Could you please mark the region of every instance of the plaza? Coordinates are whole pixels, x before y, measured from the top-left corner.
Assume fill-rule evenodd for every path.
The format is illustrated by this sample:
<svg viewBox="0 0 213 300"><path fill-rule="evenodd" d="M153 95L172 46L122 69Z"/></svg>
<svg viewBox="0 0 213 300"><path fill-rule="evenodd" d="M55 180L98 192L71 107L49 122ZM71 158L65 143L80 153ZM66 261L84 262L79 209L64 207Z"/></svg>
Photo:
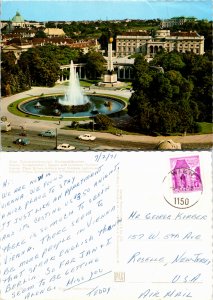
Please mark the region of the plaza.
<svg viewBox="0 0 213 300"><path fill-rule="evenodd" d="M2 115L7 117L10 122L13 129L19 129L23 125L27 132L31 130L38 133L42 130L46 130L50 129L55 130L57 129L58 134L68 135L66 136L84 134L86 131L76 130L66 130L63 128L70 125L70 121L63 120L59 122L55 120L48 120L32 119L28 117L22 118L24 117L17 116L11 113L7 109L9 105L18 100L28 97L32 97L41 95L42 93L45 94L64 93L67 87L63 85L57 85L53 88L35 87L31 88L31 90L27 91L8 97L3 98L1 106L2 108ZM156 145L163 139L169 138L162 136L157 136L157 137L138 134L123 134L122 137L109 133L105 132L91 131L87 131L93 134L98 138L106 141L105 146L102 146L102 149L109 149L108 144L109 141L117 141L119 146L119 143L139 143ZM203 134L201 135L173 136L170 136L169 139L171 139L175 142L183 144L198 144L211 145L213 140L212 134ZM112 91L107 90L108 95L115 95L127 98L131 97L131 92L128 90L124 90ZM100 88L100 89L95 88L94 91L91 87L91 92L95 92L101 94L106 93L106 90ZM154 149L153 145L152 147L153 151ZM88 122L86 121L80 121L83 122Z"/></svg>

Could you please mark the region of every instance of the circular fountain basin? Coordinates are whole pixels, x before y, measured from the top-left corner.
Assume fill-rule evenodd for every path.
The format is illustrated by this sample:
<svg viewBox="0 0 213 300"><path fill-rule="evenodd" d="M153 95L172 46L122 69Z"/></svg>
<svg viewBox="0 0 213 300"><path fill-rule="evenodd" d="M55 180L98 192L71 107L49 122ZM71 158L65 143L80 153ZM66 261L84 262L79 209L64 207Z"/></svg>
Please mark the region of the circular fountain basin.
<svg viewBox="0 0 213 300"><path fill-rule="evenodd" d="M111 114L123 110L126 106L125 102L121 100L112 98L107 96L95 95L86 95L89 99L90 105L89 109L85 111L75 112L76 113L70 112L63 112L58 109L57 104L63 96L51 96L38 98L34 99L24 102L19 105L19 109L23 112L28 114L40 116L57 116L62 118L79 117L89 117L94 116L99 113L100 114L110 115ZM36 105L39 103L41 105Z"/></svg>

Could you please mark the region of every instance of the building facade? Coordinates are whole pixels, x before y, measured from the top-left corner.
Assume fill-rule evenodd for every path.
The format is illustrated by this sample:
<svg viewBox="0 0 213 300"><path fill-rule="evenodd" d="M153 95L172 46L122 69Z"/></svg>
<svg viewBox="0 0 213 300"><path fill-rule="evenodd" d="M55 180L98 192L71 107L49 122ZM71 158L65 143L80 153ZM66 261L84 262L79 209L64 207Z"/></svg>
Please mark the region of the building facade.
<svg viewBox="0 0 213 300"><path fill-rule="evenodd" d="M175 26L181 26L185 24L183 23L190 22L196 22L197 20L197 18L193 17L173 17L175 18L167 19L163 20L161 23L161 27L164 28L169 28Z"/></svg>
<svg viewBox="0 0 213 300"><path fill-rule="evenodd" d="M152 38L150 34L148 32L144 31L140 32L136 32L127 32L117 36L116 39L116 55L118 58L121 57L125 57L130 56L136 53L141 53L145 55L146 55L147 51L147 42Z"/></svg>
<svg viewBox="0 0 213 300"><path fill-rule="evenodd" d="M137 53L143 54L148 60L153 58L156 53L162 49L164 49L167 53L175 50L182 53L188 52L192 52L199 55L204 55L204 36L200 36L197 32L193 31L187 32L170 32L170 30L157 30L152 36L147 32L129 32L121 34L116 37L116 57L125 57L133 55Z"/></svg>
<svg viewBox="0 0 213 300"><path fill-rule="evenodd" d="M15 16L14 16L10 22L13 27L16 28L22 28L37 27L37 28L40 27L44 27L44 23L42 22L34 22L26 21L18 11L17 11Z"/></svg>
<svg viewBox="0 0 213 300"><path fill-rule="evenodd" d="M97 41L97 40L92 39L90 40L86 40L76 41L70 38L57 37L45 38L36 38L26 39L12 35L4 35L2 39L1 46L1 51L5 53L6 52L10 52L10 51L14 52L15 55L17 59L19 59L22 52L24 52L31 48L34 48L40 46L44 46L49 44L59 46L67 46L73 49L81 49L84 54L88 52L89 52L89 50L99 51L100 47L100 45Z"/></svg>
<svg viewBox="0 0 213 300"><path fill-rule="evenodd" d="M57 28L45 28L44 33L49 37L65 37L65 31L64 33L63 29Z"/></svg>

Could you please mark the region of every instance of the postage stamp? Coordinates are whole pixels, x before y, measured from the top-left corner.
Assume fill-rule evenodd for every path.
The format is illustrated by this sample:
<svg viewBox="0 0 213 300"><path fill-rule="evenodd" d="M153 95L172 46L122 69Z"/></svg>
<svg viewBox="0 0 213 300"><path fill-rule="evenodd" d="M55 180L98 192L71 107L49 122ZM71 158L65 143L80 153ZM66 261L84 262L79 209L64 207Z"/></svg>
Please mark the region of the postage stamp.
<svg viewBox="0 0 213 300"><path fill-rule="evenodd" d="M201 169L200 164L199 155L192 155L190 156L186 156L180 157L170 158L170 169L169 173L165 177L163 181L163 191L164 199L172 206L177 208L182 209L188 208L194 206L199 200L202 194L203 190L203 185L201 175Z"/></svg>
<svg viewBox="0 0 213 300"><path fill-rule="evenodd" d="M202 191L203 189L200 170L199 156L197 155L195 156L184 157L178 158L171 158L170 161L171 168L172 184L173 193L191 192L198 191Z"/></svg>

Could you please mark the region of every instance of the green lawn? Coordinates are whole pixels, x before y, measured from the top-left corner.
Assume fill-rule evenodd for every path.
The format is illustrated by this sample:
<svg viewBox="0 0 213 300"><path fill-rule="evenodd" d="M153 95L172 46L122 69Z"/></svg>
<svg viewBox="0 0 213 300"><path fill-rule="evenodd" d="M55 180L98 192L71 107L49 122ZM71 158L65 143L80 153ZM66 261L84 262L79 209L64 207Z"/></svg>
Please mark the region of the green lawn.
<svg viewBox="0 0 213 300"><path fill-rule="evenodd" d="M197 123L199 124L201 128L201 132L199 133L204 134L208 134L213 133L213 125L212 123L202 122Z"/></svg>
<svg viewBox="0 0 213 300"><path fill-rule="evenodd" d="M94 84L98 83L100 80L80 80L80 83L81 87L89 87ZM68 80L67 82L61 84L67 86L69 85L69 84Z"/></svg>
<svg viewBox="0 0 213 300"><path fill-rule="evenodd" d="M99 82L101 81L99 80L80 80L80 85L83 87L90 87L90 86Z"/></svg>
<svg viewBox="0 0 213 300"><path fill-rule="evenodd" d="M98 81L98 79L96 80L80 80L80 86L83 87L89 87L99 82L100 82L100 78ZM125 89L131 89L132 87L132 82L127 81L123 81L126 83ZM67 82L62 83L62 85L68 86L69 84L68 80ZM122 88L123 87L119 88L122 89Z"/></svg>

